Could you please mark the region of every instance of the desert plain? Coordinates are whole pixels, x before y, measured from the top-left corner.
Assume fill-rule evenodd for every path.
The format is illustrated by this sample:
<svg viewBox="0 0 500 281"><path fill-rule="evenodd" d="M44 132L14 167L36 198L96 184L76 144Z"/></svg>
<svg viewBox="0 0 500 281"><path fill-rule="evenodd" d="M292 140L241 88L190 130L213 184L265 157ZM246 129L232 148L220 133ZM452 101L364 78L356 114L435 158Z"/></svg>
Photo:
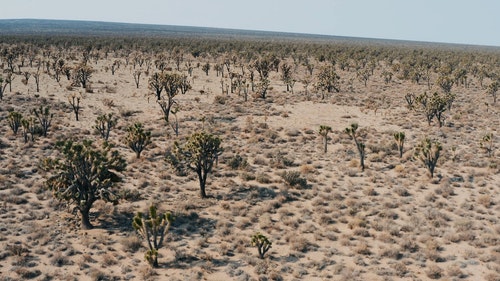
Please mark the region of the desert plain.
<svg viewBox="0 0 500 281"><path fill-rule="evenodd" d="M345 43L261 39L209 39L213 47L190 49L192 40L203 47L203 38L155 38L156 42L169 41L164 47L139 38L120 43L102 38L69 39L63 36L57 40L32 40L22 37L0 43L3 82L9 76L0 105L0 280L432 280L500 280L500 185L498 139L500 123L499 102L494 103L491 85L500 80L499 48L421 45L367 42ZM54 145L61 140L92 140L96 148L104 142L94 128L97 116L112 113L118 120L108 139L126 160L127 167L120 174L122 179L112 187L119 196L118 205L97 200L89 213L93 229L82 229L78 212L72 212L74 206L55 198L46 183L50 173L42 168L44 160L62 156ZM198 178L193 171L178 172L165 158L176 142L183 143L189 135L201 131L220 137L223 150L207 179L207 198L201 198ZM174 220L159 251L159 267L153 268L145 261L146 243L132 227L132 219L137 212L146 212L150 205L171 213ZM154 73L176 73L185 77L191 88L175 96L175 111L167 124L149 82ZM9 126L9 112L16 111L29 118L39 106L48 107L53 116L46 138L38 133L25 142L21 130L15 135ZM448 93L453 99L443 112L442 127L434 117L429 124L419 99L411 105L406 101L423 93L445 95L446 90L438 84L441 76L449 77L452 85ZM140 122L151 135L151 142L138 158L124 142L128 126ZM432 177L415 149L425 137L439 142L442 148ZM57 82L54 67L60 59L72 70L83 62L93 70L85 88L63 74ZM261 260L250 239L257 231L266 236L273 245ZM359 148L345 130L355 123L364 149L364 169L360 168ZM270 59L277 64L270 68L266 84L261 83L255 63ZM335 89L329 92L320 82L323 68L335 71ZM405 139L401 158L393 134L403 131ZM69 101L73 96L81 99L78 122ZM283 65L290 66L289 90L283 78ZM326 153L320 127L329 126ZM19 52L10 71L6 54ZM260 93L267 86L265 99ZM202 68L209 63L208 74Z"/></svg>

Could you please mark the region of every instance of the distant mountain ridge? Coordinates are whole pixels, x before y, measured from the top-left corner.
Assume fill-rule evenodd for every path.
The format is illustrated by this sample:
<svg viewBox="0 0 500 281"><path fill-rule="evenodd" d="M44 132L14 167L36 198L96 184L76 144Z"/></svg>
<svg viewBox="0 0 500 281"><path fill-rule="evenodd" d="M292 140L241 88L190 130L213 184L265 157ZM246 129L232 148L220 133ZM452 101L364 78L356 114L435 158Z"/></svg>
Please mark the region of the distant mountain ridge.
<svg viewBox="0 0 500 281"><path fill-rule="evenodd" d="M385 45L399 45L429 47L456 47L460 48L465 47L478 47L496 50L500 50L499 47L480 46L412 41L338 36L300 33L265 31L247 30L220 28L149 24L123 23L95 21L67 20L29 19L0 19L0 36L104 36L108 37L117 36L154 37L160 38L177 37L189 37L193 36L197 37L214 38L240 38L278 40L303 40L324 42L367 43L373 43Z"/></svg>
<svg viewBox="0 0 500 281"><path fill-rule="evenodd" d="M191 35L214 36L248 36L267 37L271 36L286 37L306 37L311 36L319 38L333 37L331 36L317 35L264 31L244 30L220 28L167 25L145 24L123 23L92 21L66 20L25 19L0 19L0 35L75 35L102 36L117 35L140 36L161 36Z"/></svg>

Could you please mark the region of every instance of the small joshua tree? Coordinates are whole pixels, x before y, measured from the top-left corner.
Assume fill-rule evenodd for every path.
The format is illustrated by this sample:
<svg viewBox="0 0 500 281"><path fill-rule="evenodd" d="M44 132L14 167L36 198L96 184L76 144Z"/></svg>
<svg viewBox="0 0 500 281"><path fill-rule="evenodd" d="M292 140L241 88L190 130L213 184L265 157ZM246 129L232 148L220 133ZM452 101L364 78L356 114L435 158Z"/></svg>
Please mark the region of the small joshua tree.
<svg viewBox="0 0 500 281"><path fill-rule="evenodd" d="M328 133L332 132L332 128L329 126L321 125L319 130L319 134L322 136L324 145L324 153L327 153L328 135Z"/></svg>
<svg viewBox="0 0 500 281"><path fill-rule="evenodd" d="M397 132L393 134L394 138L395 141L398 149L400 158L402 158L403 152L403 148L405 140L405 133L403 132Z"/></svg>
<svg viewBox="0 0 500 281"><path fill-rule="evenodd" d="M23 135L25 143L26 143L30 140L29 135L31 136L31 141L33 142L36 131L36 127L35 120L32 116L27 119L22 118L21 123L23 130Z"/></svg>
<svg viewBox="0 0 500 281"><path fill-rule="evenodd" d="M137 90L139 88L140 78L140 77L142 73L142 71L141 70L138 70L134 71L133 75Z"/></svg>
<svg viewBox="0 0 500 281"><path fill-rule="evenodd" d="M108 140L111 129L116 126L117 122L117 117L113 117L113 113L108 113L110 114L103 114L97 117L94 128L97 133L106 141Z"/></svg>
<svg viewBox="0 0 500 281"><path fill-rule="evenodd" d="M487 93L493 97L493 103L496 103L497 99L497 93L500 87L500 83L499 81L495 81L488 86Z"/></svg>
<svg viewBox="0 0 500 281"><path fill-rule="evenodd" d="M202 66L202 69L206 74L208 76L210 68L210 64L208 62Z"/></svg>
<svg viewBox="0 0 500 281"><path fill-rule="evenodd" d="M73 111L75 115L76 121L79 121L79 119L80 103L81 97L75 94L72 94L72 95L68 97L68 101L72 107Z"/></svg>
<svg viewBox="0 0 500 281"><path fill-rule="evenodd" d="M131 126L127 128L127 134L124 140L125 144L133 150L136 154L136 158L140 158L141 153L147 146L151 144L151 132L145 131L141 123L136 123Z"/></svg>
<svg viewBox="0 0 500 281"><path fill-rule="evenodd" d="M260 259L264 259L264 255L269 251L272 246L272 244L268 239L268 238L259 232L258 232L251 237L251 243L252 247L256 247L258 250L259 257Z"/></svg>
<svg viewBox="0 0 500 281"><path fill-rule="evenodd" d="M9 126L12 130L15 136L17 133L22 124L21 122L23 118L21 113L15 111L11 111L8 116L8 120Z"/></svg>
<svg viewBox="0 0 500 281"><path fill-rule="evenodd" d="M132 223L133 227L142 238L145 239L148 245L148 249L145 255L146 261L154 268L158 267L158 251L161 247L170 227L173 220L171 213L158 214L156 208L153 204L149 209L149 217L145 217L141 212L138 212L134 218Z"/></svg>
<svg viewBox="0 0 500 281"><path fill-rule="evenodd" d="M365 165L364 166L365 152L365 144L359 141L358 138L357 130L358 128L358 124L356 123L352 123L351 126L346 128L345 131L354 141L356 145L359 154L360 160L360 167L362 171L364 171Z"/></svg>
<svg viewBox="0 0 500 281"><path fill-rule="evenodd" d="M36 107L33 111L41 126L43 136L46 137L47 135L48 130L51 125L51 122L54 114L49 112L50 108L48 107L43 108L43 106L39 106L41 107L37 111Z"/></svg>
<svg viewBox="0 0 500 281"><path fill-rule="evenodd" d="M90 140L85 140L80 143L76 143L70 140L57 142L56 147L61 154L61 158L51 159L46 159L42 165L45 170L54 174L45 181L45 186L49 189L53 191L54 197L62 201L66 201L70 205L75 205L73 210L79 212L81 217L81 229L92 229L93 227L89 218L90 211L94 202L100 199L109 202L118 203L118 198L112 190L115 183L121 180L116 172L125 171L126 163L117 151L113 150L109 144L105 143L102 149L95 148Z"/></svg>
<svg viewBox="0 0 500 281"><path fill-rule="evenodd" d="M196 172L198 176L200 187L200 196L203 198L207 198L206 191L205 192L207 177L211 172L214 164L222 153L223 150L221 146L222 141L219 137L203 132L199 132L191 135L187 140L185 144L181 146L178 142L174 142L174 153L175 159L166 159L174 165L182 165Z"/></svg>
<svg viewBox="0 0 500 281"><path fill-rule="evenodd" d="M486 151L488 155L488 157L492 157L494 148L493 143L493 133L486 133L482 138L480 142L480 147Z"/></svg>
<svg viewBox="0 0 500 281"><path fill-rule="evenodd" d="M81 87L86 89L87 87L93 72L94 72L93 68L85 63L81 63L73 68L73 84L76 85L81 86Z"/></svg>
<svg viewBox="0 0 500 281"><path fill-rule="evenodd" d="M430 178L433 178L434 173L442 148L441 144L437 141L426 137L419 143L415 149L415 153L414 155L416 159L418 159L425 165L429 172Z"/></svg>

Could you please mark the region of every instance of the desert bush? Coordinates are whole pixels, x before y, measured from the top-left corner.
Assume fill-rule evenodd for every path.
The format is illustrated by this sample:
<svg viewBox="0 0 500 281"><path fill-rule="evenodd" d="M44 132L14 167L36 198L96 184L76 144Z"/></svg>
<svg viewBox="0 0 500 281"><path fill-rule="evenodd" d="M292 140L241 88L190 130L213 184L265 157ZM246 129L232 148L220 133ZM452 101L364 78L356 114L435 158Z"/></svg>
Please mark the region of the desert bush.
<svg viewBox="0 0 500 281"><path fill-rule="evenodd" d="M218 95L214 97L214 102L215 104L219 104L223 105L228 101L228 97L220 95Z"/></svg>
<svg viewBox="0 0 500 281"><path fill-rule="evenodd" d="M306 179L301 177L301 175L299 171L285 171L279 175L282 177L282 178L287 184L288 185L292 187L298 186L304 189L307 185L307 181Z"/></svg>
<svg viewBox="0 0 500 281"><path fill-rule="evenodd" d="M248 167L248 163L246 159L245 159L239 154L237 154L230 159L229 159L227 164L230 168L234 170L239 169L243 169L247 167Z"/></svg>
<svg viewBox="0 0 500 281"><path fill-rule="evenodd" d="M439 279L442 277L443 273L443 269L436 265L432 264L433 265L428 266L428 268L425 272L427 277L428 277L431 279Z"/></svg>

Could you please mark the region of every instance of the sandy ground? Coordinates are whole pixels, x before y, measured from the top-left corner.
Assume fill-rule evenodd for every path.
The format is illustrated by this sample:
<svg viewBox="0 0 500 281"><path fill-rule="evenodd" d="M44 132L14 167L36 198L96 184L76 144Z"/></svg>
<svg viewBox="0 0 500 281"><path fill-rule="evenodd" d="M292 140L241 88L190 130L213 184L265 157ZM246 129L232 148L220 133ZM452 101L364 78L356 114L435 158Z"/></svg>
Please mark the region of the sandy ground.
<svg viewBox="0 0 500 281"><path fill-rule="evenodd" d="M479 146L480 137L489 131L498 136L500 105L484 104L491 99L473 78L470 88L455 85L452 90L458 97L444 127L428 126L423 116L406 108L404 95L410 92L419 93L427 91L427 85L398 80L385 84L379 76L385 68L379 64L366 87L355 79L353 93L346 90L345 82L356 74L338 70L344 82L341 92L332 94L323 101L314 90L309 98L305 96L303 86L297 82L293 95L286 91L276 72L271 73L271 90L267 99L243 101L243 97L230 93L225 104L215 103L215 96L221 95L220 80L212 69L207 77L200 68L195 68L191 80L193 89L178 98L180 135L176 136L163 122L160 109L147 87L148 76L142 74L138 90L134 84L132 66L123 64L114 75L104 69L115 59L111 53L109 58L91 65L96 71L91 78L93 93L86 93L80 88L67 89L69 83L64 76L59 84L45 73L41 74L41 89L38 94L32 77L25 86L18 75L0 103L1 131L0 182L0 272L1 280L375 280L500 280L500 248L499 153L497 148L491 158ZM54 157L54 141L69 138L100 140L91 128L97 115L109 112L119 117L118 125L111 133L110 140L127 159L128 165L119 188L139 192L136 198L123 199L117 207L99 201L94 206L91 217L95 230L79 230L78 220L43 187L44 178L38 166L45 157ZM210 199L199 199L196 175L178 176L164 160L165 152L177 141L202 128L223 138L224 153L209 180L207 189ZM144 211L149 204L172 211L176 218L164 247L160 249L160 269L151 269L144 260L145 243L138 239L131 226L131 220L135 212ZM14 109L30 117L30 109L45 102L55 114L48 138L39 137L26 145L20 135L14 136L7 124L8 111ZM444 149L433 180L429 179L424 165L412 159L414 147L424 135L439 139ZM138 160L122 142L126 126L139 121L153 134L153 145L143 152L143 158ZM358 123L367 154L365 171L360 171L356 148L352 140L342 131L352 123ZM266 235L273 244L265 260L259 260L256 249L250 246L250 237L258 231ZM298 171L307 182L307 187L288 187L281 176L284 171ZM73 93L82 95L80 121L76 121L66 98ZM396 131L406 132L404 157L399 158L392 135ZM326 154L318 131L320 125L332 126ZM247 161L247 167L234 170L227 165L237 153Z"/></svg>

